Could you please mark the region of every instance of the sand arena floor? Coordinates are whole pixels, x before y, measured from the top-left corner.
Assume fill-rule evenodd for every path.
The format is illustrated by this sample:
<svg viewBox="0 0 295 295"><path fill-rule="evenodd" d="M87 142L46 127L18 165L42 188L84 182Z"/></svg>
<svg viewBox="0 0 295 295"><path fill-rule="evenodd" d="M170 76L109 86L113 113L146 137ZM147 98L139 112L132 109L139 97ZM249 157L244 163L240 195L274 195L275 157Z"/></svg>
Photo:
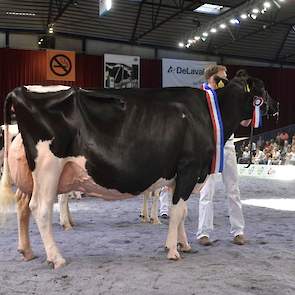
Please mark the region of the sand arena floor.
<svg viewBox="0 0 295 295"><path fill-rule="evenodd" d="M197 215L198 197L193 195L188 202L189 212L186 224L187 233L193 249L192 253L183 255L183 259L177 262L168 261L163 247L167 232L168 224L165 220L161 225L141 224L138 216L142 201L140 197L123 201L108 202L91 198L80 200L72 200L70 206L76 225L75 230L64 232L58 224L58 211L54 215L54 234L58 245L68 263L63 269L53 270L47 265L45 253L35 222L31 222L30 234L33 249L38 258L29 262L22 262L17 250L17 226L15 213L4 228L0 228L0 294L84 294L122 294L126 295L163 294L176 294L191 295L195 294L238 295L246 294L269 295L295 295L295 182L288 182L241 177L240 184L242 199L248 203L258 202L259 206L280 207L279 210L249 205L243 206L246 223L247 244L243 246L234 246L229 230L226 199L222 183L218 183L215 198L215 218L214 245L210 247L202 247L196 243ZM268 199L275 199L271 203Z"/></svg>

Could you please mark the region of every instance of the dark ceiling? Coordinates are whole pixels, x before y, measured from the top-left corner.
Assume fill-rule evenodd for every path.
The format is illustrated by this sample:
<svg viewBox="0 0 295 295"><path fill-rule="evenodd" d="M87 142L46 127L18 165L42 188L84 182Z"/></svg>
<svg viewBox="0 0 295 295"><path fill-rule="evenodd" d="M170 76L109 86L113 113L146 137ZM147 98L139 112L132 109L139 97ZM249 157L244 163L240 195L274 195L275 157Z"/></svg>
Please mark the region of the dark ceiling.
<svg viewBox="0 0 295 295"><path fill-rule="evenodd" d="M104 40L117 41L133 44L175 49L180 41L186 41L194 36L219 25L223 21L227 22L227 28L214 34L210 33L206 41L199 41L188 49L183 47L182 51L197 52L217 55L232 56L268 61L284 64L284 63L295 64L295 0L268 0L272 7L265 14L259 14L256 20L249 18L237 25L228 24L229 19L257 6L262 9L265 1L241 0L200 1L176 0L113 0L113 9L106 15L99 17L98 13L99 7L99 0L53 0L49 1L41 0L34 1L28 0L15 1L9 0L0 0L0 31L15 31L45 33L50 23L54 23L54 34L67 34L75 36L88 37ZM210 15L193 12L193 10L205 3L216 4L231 7L228 11L217 16ZM9 12L18 12L35 13L35 16L6 14Z"/></svg>

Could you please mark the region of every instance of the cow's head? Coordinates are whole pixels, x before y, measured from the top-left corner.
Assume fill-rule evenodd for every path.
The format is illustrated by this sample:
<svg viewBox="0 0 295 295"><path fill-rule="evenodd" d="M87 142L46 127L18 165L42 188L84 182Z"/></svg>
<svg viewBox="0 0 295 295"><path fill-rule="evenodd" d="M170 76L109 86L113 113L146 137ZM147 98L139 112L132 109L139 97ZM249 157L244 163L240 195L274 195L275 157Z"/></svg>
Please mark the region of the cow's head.
<svg viewBox="0 0 295 295"><path fill-rule="evenodd" d="M262 104L261 109L262 116L272 117L279 116L279 102L271 97L269 93L265 90L264 85L264 84L261 80L254 78L250 77L246 71L244 70L240 70L236 73L236 77L240 78L242 80L246 83L246 87L245 90L251 94L251 91L255 96L255 91L257 93L261 93L261 96L257 95L256 96L260 97L264 99L264 103Z"/></svg>
<svg viewBox="0 0 295 295"><path fill-rule="evenodd" d="M242 117L243 120L249 120L252 118L255 105L261 103L261 107L260 107L262 114L266 114L267 110L267 102L268 94L265 89L264 82L260 79L249 76L245 70L239 70L236 74L234 80L241 85L243 94L242 93L243 98L243 102Z"/></svg>

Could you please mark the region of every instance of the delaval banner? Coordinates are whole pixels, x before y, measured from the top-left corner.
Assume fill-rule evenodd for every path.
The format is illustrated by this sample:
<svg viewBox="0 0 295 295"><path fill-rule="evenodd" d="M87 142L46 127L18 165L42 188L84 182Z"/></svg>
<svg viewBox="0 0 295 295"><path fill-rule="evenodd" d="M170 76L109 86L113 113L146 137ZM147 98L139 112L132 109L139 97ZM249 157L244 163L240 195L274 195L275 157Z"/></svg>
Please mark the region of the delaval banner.
<svg viewBox="0 0 295 295"><path fill-rule="evenodd" d="M166 59L162 59L162 87L166 87L187 86L192 87L199 88L204 81L204 70L208 65L212 64L216 64L216 62L188 60Z"/></svg>

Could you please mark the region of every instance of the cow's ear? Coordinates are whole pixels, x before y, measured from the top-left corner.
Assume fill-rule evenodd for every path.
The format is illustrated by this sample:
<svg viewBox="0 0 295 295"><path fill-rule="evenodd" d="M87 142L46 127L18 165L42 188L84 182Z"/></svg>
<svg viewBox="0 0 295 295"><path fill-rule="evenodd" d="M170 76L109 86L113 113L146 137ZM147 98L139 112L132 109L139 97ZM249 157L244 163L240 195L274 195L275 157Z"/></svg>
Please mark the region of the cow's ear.
<svg viewBox="0 0 295 295"><path fill-rule="evenodd" d="M236 77L237 77L246 81L247 80L248 80L250 76L249 75L247 71L243 69L239 70L236 72L235 78Z"/></svg>
<svg viewBox="0 0 295 295"><path fill-rule="evenodd" d="M228 81L229 80L220 77L216 75L214 78L215 81L218 89L221 88L225 87L227 85Z"/></svg>
<svg viewBox="0 0 295 295"><path fill-rule="evenodd" d="M253 84L251 78L246 70L242 69L238 71L237 72L235 76L236 77L242 80L245 84L244 88L245 92L249 92L248 93L251 91L252 85Z"/></svg>

